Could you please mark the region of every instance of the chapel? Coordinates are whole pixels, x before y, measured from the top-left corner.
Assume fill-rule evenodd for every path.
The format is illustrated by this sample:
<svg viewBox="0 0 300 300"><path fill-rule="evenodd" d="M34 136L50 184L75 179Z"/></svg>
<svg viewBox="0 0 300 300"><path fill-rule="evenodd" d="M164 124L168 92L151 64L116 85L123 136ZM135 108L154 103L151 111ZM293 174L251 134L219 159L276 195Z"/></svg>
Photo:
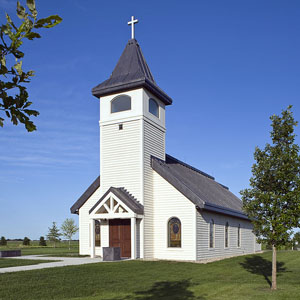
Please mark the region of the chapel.
<svg viewBox="0 0 300 300"><path fill-rule="evenodd" d="M172 98L157 84L143 55L140 46L134 36L134 25L138 22L132 17L130 23L132 34L110 77L92 89L92 94L100 101L100 175L95 180L71 207L71 213L79 215L79 238L81 255L102 256L104 247L120 247L121 257L135 259L149 259L200 260L225 257L257 252L261 249L252 230L252 225L242 208L242 201L231 192L229 188L217 182L215 178L165 152L166 117L168 108L173 102Z"/></svg>

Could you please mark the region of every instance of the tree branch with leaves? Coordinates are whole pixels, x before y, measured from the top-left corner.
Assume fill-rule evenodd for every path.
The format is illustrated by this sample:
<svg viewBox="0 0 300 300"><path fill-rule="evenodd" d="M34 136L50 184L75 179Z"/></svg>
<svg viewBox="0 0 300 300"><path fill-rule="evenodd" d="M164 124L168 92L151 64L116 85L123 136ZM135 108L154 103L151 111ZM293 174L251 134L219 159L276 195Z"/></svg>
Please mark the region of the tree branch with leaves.
<svg viewBox="0 0 300 300"><path fill-rule="evenodd" d="M32 116L37 117L39 112L29 108L32 104L29 97L25 84L30 83L31 79L34 75L34 70L24 71L22 68L23 59L25 54L20 49L24 40L32 40L42 37L36 30L43 28L50 28L55 26L61 22L62 18L57 15L52 15L46 18L37 19L38 14L36 9L35 0L26 0L27 10L22 6L18 0L17 5L17 15L22 23L18 26L14 23L10 16L6 13L6 23L0 27L0 127L4 126L5 116L15 125L19 123L24 124L28 132L36 131L36 127L31 119Z"/></svg>

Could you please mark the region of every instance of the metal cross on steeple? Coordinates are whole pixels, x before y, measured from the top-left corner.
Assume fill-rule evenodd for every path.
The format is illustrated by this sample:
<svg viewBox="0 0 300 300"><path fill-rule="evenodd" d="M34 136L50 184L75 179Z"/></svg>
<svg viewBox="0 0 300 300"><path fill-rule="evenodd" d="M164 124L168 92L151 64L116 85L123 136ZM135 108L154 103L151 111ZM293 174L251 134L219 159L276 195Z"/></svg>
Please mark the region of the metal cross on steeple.
<svg viewBox="0 0 300 300"><path fill-rule="evenodd" d="M131 18L131 21L128 22L128 25L131 25L131 39L132 39L136 38L134 36L134 24L139 22L138 21L136 18L135 20L133 15Z"/></svg>

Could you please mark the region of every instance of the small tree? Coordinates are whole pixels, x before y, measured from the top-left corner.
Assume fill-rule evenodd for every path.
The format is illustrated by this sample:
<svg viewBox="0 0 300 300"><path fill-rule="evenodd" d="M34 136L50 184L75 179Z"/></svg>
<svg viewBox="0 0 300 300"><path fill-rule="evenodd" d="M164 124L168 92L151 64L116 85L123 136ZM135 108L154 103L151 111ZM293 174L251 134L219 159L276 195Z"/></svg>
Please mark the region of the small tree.
<svg viewBox="0 0 300 300"><path fill-rule="evenodd" d="M46 242L43 236L41 236L39 241L39 245L42 246L47 246Z"/></svg>
<svg viewBox="0 0 300 300"><path fill-rule="evenodd" d="M250 184L251 188L241 191L244 209L253 223L254 232L258 237L259 241L272 245L273 256L272 259L272 289L277 289L276 274L276 248L288 243L293 227L299 227L300 203L300 167L299 146L294 143L295 139L294 128L297 124L293 117L291 110L291 105L283 111L281 116L274 115L270 117L272 124L271 139L272 137L272 145L267 144L263 150L256 147L254 155L256 162L252 167L252 176L250 179Z"/></svg>
<svg viewBox="0 0 300 300"><path fill-rule="evenodd" d="M23 241L23 245L28 246L30 245L30 239L28 237L24 237Z"/></svg>
<svg viewBox="0 0 300 300"><path fill-rule="evenodd" d="M0 245L3 246L7 245L7 241L5 237L3 236L2 236L0 241Z"/></svg>
<svg viewBox="0 0 300 300"><path fill-rule="evenodd" d="M69 251L71 247L71 242L73 235L77 232L79 228L76 225L74 220L70 218L70 219L67 218L63 223L61 227L62 233L62 235L68 239L69 243Z"/></svg>
<svg viewBox="0 0 300 300"><path fill-rule="evenodd" d="M53 221L52 227L50 227L48 228L48 232L47 236L48 240L54 243L54 249L56 246L56 242L60 241L59 240L60 235L61 237L61 233L60 233L58 228L55 221L54 223Z"/></svg>

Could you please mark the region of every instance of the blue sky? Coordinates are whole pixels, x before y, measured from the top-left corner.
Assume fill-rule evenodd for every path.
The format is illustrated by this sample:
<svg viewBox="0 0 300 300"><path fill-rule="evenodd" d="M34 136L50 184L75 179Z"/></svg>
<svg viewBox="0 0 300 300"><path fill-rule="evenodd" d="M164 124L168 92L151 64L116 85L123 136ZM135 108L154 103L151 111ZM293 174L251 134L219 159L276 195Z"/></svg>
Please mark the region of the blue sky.
<svg viewBox="0 0 300 300"><path fill-rule="evenodd" d="M300 1L255 0L183 1L96 1L62 0L44 1L39 0L37 6L40 18L58 13L64 21L54 29L42 30L42 39L24 43L24 69L36 70L36 76L28 88L35 107L41 114L36 120L37 132L27 133L22 126L15 127L7 122L0 132L0 203L1 207L0 234L10 238L21 238L28 235L33 240L46 233L53 220L60 225L65 218L70 217L69 208L99 174L99 102L91 94L91 88L108 78L130 37L130 29L127 24L132 14L139 19L136 29L136 37L158 85L174 99L173 105L167 108L166 117L167 124L166 147L168 153L214 176L216 180L230 187L231 191L238 196L240 190L248 186L255 145L262 147L269 140L270 122L268 117L292 104L295 118L300 121ZM0 0L0 15L3 23L5 10L14 18L16 1Z"/></svg>

